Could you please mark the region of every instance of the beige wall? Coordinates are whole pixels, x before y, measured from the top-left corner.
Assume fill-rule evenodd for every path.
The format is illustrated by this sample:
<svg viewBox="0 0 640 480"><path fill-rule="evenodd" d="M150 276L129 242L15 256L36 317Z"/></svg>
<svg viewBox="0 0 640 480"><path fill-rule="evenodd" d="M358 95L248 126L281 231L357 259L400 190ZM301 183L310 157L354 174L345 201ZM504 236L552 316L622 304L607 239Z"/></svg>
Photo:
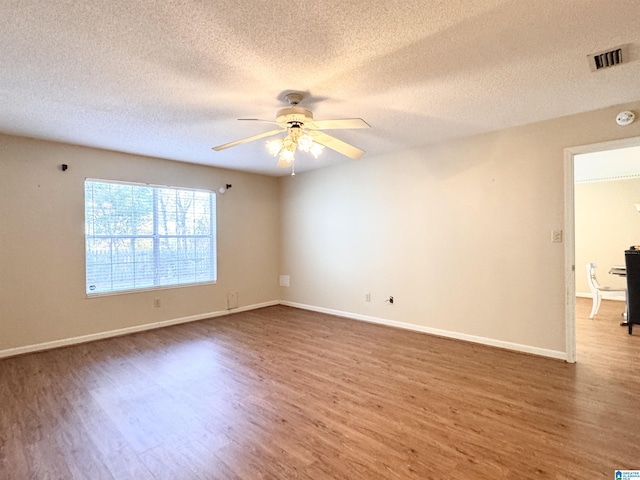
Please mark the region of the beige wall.
<svg viewBox="0 0 640 480"><path fill-rule="evenodd" d="M564 148L640 136L640 121L624 129L615 125L615 115L622 109L640 110L640 102L554 120L376 158L366 156L357 161L280 179L21 138L0 135L0 351L226 310L226 293L238 290L241 308L281 300L286 302L429 330L469 339L487 339L506 346L527 346L540 353L562 354L565 350L564 244L550 243L551 230L564 228ZM219 280L217 284L87 299L84 294L83 178L90 177L214 189L228 181L234 187L218 201ZM291 287L277 287L278 273L291 275ZM161 296L162 308L153 309L153 299ZM383 302L390 294L396 298L394 306ZM61 163L70 164L67 173L59 170ZM364 302L366 292L371 292L371 303Z"/></svg>
<svg viewBox="0 0 640 480"><path fill-rule="evenodd" d="M227 293L237 291L240 307L278 301L279 204L278 181L273 178L80 147L0 135L0 352L21 347L227 310ZM224 195L218 195L218 284L108 296L86 299L84 292L84 196L83 184L85 177L119 180L215 190L227 182L234 186ZM161 308L153 308L153 298L161 298ZM65 173L60 168L62 162L70 166Z"/></svg>
<svg viewBox="0 0 640 480"><path fill-rule="evenodd" d="M382 319L430 330L530 347L545 353L566 352L565 311L564 244L551 243L551 229L564 229L564 148L640 135L640 121L624 129L614 124L619 107L558 119L378 158L366 158L329 168L282 179L282 274L290 274L291 286L281 288L284 301L375 319ZM392 294L396 300L393 306L383 301ZM365 303L365 292L371 292L371 303ZM638 111L639 104L623 106Z"/></svg>
<svg viewBox="0 0 640 480"><path fill-rule="evenodd" d="M580 294L589 293L585 265L590 262L598 263L597 278L601 284L625 288L626 284L625 279L607 273L612 265L625 265L624 251L632 245L640 245L640 215L633 204L640 203L640 178L577 184L575 190L576 270L576 291Z"/></svg>

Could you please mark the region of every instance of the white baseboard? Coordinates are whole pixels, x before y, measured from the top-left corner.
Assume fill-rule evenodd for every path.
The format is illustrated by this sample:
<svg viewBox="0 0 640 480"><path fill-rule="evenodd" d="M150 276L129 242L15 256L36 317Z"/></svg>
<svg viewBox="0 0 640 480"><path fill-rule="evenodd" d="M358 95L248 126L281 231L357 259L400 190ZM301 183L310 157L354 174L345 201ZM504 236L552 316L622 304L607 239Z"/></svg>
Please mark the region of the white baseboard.
<svg viewBox="0 0 640 480"><path fill-rule="evenodd" d="M179 324L223 316L239 312L249 311L261 308L280 304L280 301L274 301L226 310L212 312L173 319L141 325L69 338L36 344L26 346L0 350L0 358L3 358L68 346L135 333L143 331L156 329Z"/></svg>
<svg viewBox="0 0 640 480"><path fill-rule="evenodd" d="M567 352L546 349L487 338L423 326L375 317L313 306L284 301L280 304L284 305L316 312L329 314L352 319L420 332L438 336L450 338L515 351L568 361Z"/></svg>
<svg viewBox="0 0 640 480"><path fill-rule="evenodd" d="M567 360L566 352L551 350L460 333L375 317L291 302L283 301L270 301L229 310L225 310L200 314L114 330L19 347L0 350L0 358L4 358L14 356L84 343L180 324L242 312L280 304L287 306L373 323L450 338L516 351L563 360Z"/></svg>

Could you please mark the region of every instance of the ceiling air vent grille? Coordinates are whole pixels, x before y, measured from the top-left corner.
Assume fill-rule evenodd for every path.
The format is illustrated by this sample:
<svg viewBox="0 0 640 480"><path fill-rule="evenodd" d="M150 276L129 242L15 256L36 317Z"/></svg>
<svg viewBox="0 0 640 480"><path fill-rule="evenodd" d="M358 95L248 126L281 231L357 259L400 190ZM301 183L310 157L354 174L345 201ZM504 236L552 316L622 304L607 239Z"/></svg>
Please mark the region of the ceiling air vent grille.
<svg viewBox="0 0 640 480"><path fill-rule="evenodd" d="M588 56L591 68L594 71L615 66L622 63L626 60L626 49L624 45L607 51L594 54Z"/></svg>

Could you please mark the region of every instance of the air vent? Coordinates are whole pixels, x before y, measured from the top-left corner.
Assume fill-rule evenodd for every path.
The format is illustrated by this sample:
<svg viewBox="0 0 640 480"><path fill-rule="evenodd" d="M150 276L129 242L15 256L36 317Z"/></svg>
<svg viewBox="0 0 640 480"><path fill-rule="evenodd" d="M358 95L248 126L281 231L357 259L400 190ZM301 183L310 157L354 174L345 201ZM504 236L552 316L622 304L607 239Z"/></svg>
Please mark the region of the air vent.
<svg viewBox="0 0 640 480"><path fill-rule="evenodd" d="M591 70L595 71L615 66L625 62L627 57L626 52L626 46L621 46L607 51L589 55L589 59Z"/></svg>

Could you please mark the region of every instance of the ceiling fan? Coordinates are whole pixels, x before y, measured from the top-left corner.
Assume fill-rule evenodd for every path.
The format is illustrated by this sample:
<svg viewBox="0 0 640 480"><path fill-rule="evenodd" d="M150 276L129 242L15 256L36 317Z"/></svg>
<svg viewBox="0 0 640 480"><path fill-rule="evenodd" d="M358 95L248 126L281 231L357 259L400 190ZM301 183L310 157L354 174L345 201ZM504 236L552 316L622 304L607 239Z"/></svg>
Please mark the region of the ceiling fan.
<svg viewBox="0 0 640 480"><path fill-rule="evenodd" d="M287 132L285 139L275 139L267 142L267 148L271 154L278 157L278 168L292 168L292 175L295 175L294 165L296 149L309 152L317 158L324 146L353 159L359 159L365 152L359 148L349 144L323 132L322 130L367 128L371 127L363 119L357 118L326 120L314 120L312 111L299 106L304 97L303 93L293 92L286 94L285 98L290 106L279 110L274 121L249 118L240 120L275 124L279 127L273 130L214 147L213 150L219 151L245 143Z"/></svg>

